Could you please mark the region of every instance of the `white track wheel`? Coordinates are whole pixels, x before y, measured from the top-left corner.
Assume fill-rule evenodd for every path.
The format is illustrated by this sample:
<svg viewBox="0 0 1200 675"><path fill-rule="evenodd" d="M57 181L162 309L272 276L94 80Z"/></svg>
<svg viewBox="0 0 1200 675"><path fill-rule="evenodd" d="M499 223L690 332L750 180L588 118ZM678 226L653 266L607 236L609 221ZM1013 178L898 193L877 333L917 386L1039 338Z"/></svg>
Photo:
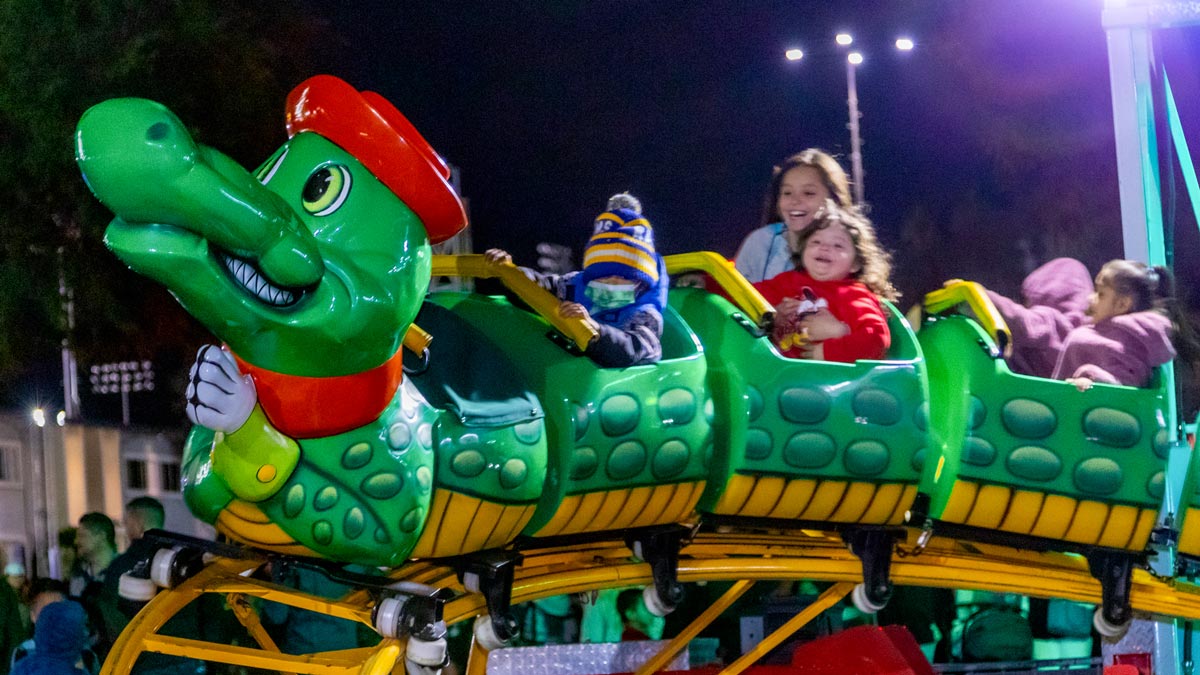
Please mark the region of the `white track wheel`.
<svg viewBox="0 0 1200 675"><path fill-rule="evenodd" d="M1110 639L1116 639L1121 637L1127 632L1131 622L1127 622L1123 624L1114 624L1110 622L1104 617L1102 607L1097 607L1094 613L1092 622L1095 629L1102 637Z"/></svg>
<svg viewBox="0 0 1200 675"><path fill-rule="evenodd" d="M868 596L865 584L859 583L854 588L851 593L851 599L856 609L865 614L875 614L884 608L886 604L878 604L870 600Z"/></svg>
<svg viewBox="0 0 1200 675"><path fill-rule="evenodd" d="M147 578L136 577L126 573L120 576L118 590L120 597L128 600L140 602L146 602L153 599L158 590L154 582Z"/></svg>
<svg viewBox="0 0 1200 675"><path fill-rule="evenodd" d="M674 610L674 606L668 604L662 600L657 591L655 586L651 585L644 588L643 593L643 600L648 611L652 614L659 617L664 617Z"/></svg>
<svg viewBox="0 0 1200 675"><path fill-rule="evenodd" d="M504 647L507 643L499 638L496 632L492 618L488 615L481 615L476 618L473 627L473 633L475 641L481 648L489 652Z"/></svg>
<svg viewBox="0 0 1200 675"><path fill-rule="evenodd" d="M153 583L160 587L168 589L172 588L174 585L172 577L172 568L181 549L180 547L174 547L170 549L161 549L156 551L152 559L150 570L150 578Z"/></svg>
<svg viewBox="0 0 1200 675"><path fill-rule="evenodd" d="M399 623L404 603L403 599L392 597L386 597L381 600L374 613L374 628L383 638L396 638L400 637Z"/></svg>
<svg viewBox="0 0 1200 675"><path fill-rule="evenodd" d="M414 637L409 637L405 657L408 663L429 669L421 672L437 673L446 663L448 651L447 643L444 638L433 640L425 640Z"/></svg>

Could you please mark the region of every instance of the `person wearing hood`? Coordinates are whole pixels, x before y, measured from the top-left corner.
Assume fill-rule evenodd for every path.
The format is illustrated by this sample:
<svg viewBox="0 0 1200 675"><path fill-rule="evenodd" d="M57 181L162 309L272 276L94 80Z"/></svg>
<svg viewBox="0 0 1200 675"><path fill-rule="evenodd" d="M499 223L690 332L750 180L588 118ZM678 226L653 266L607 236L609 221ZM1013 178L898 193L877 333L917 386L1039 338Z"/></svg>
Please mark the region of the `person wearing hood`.
<svg viewBox="0 0 1200 675"><path fill-rule="evenodd" d="M1095 279L1095 291L1091 296L1088 313L1094 323L1076 328L1066 335L1051 377L1073 383L1080 391L1087 391L1095 382L1139 387L1149 384L1155 368L1172 360L1176 353L1173 341L1177 329L1184 324L1173 301L1173 286L1170 272L1164 267L1151 267L1139 262L1117 259L1105 264Z"/></svg>
<svg viewBox="0 0 1200 675"><path fill-rule="evenodd" d="M529 278L560 298L559 313L563 317L583 319L594 327L598 334L583 352L601 367L616 368L656 363L662 356L663 309L666 304L668 281L664 262L656 251L651 223L640 213L640 202L623 192L609 199L608 209L596 219L593 232L584 254L583 270L562 275L544 274L525 267L520 268ZM502 249L490 249L484 253L487 260L497 264L511 264L511 256Z"/></svg>
<svg viewBox="0 0 1200 675"><path fill-rule="evenodd" d="M85 611L78 603L71 601L62 601L49 604L42 609L35 627L34 639L36 647L34 652L17 662L13 668L12 675L87 675L86 671L77 666L88 640Z"/></svg>
<svg viewBox="0 0 1200 675"><path fill-rule="evenodd" d="M1093 288L1092 278L1084 264L1072 258L1057 258L1042 265L1027 276L1022 284L1023 304L990 290L988 294L1009 328L1012 338L1012 354L1006 358L1011 369L1016 373L1049 379L1053 373L1067 336L1072 331L1091 322L1087 312Z"/></svg>

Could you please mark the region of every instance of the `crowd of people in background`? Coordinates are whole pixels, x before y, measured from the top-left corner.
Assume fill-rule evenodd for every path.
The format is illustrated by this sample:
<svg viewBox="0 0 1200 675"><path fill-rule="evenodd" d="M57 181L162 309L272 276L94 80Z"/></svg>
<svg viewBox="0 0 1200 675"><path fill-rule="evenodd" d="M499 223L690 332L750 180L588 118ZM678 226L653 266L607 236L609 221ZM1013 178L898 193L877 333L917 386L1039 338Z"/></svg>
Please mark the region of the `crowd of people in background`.
<svg viewBox="0 0 1200 675"><path fill-rule="evenodd" d="M147 576L149 560L157 546L145 533L165 528L165 510L160 500L144 495L126 503L122 523L127 546L119 553L117 524L104 513L90 512L81 517L77 527L67 527L58 533L59 556L58 577L29 578L23 563L12 561L4 568L8 583L0 584L0 674L45 675L72 674L97 675L121 633L146 602L122 597L122 575ZM257 605L265 629L284 652L295 654L340 650L363 646L372 640L353 622L266 601ZM248 639L222 598L206 594L174 615L159 633L227 644ZM337 599L350 589L306 568L277 565L265 572L272 581L310 593ZM140 675L171 675L221 672L200 661L143 651L130 672Z"/></svg>

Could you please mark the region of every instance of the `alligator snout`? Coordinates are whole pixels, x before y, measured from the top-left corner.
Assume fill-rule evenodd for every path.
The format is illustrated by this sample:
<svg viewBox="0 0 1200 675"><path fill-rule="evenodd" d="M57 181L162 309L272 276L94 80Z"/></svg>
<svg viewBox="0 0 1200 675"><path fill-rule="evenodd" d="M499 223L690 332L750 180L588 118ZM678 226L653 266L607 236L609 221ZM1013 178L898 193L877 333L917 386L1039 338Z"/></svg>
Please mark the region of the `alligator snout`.
<svg viewBox="0 0 1200 675"><path fill-rule="evenodd" d="M301 288L316 285L325 271L315 238L284 200L223 154L196 143L180 120L163 105L145 99L127 98L108 100L89 109L80 120L75 136L77 161L92 192L125 223L169 225L192 232L227 253L254 261L266 276L278 286Z"/></svg>

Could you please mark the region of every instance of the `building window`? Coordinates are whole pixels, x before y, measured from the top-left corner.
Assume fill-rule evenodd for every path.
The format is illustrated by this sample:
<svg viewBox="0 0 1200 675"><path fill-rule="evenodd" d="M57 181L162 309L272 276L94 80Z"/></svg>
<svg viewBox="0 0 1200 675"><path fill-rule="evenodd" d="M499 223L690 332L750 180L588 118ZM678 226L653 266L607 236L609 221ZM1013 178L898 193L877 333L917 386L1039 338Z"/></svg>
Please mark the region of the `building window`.
<svg viewBox="0 0 1200 675"><path fill-rule="evenodd" d="M145 490L147 487L147 468L145 460L133 459L126 461L126 483L128 489L135 490Z"/></svg>
<svg viewBox="0 0 1200 675"><path fill-rule="evenodd" d="M20 481L19 461L20 453L20 446L13 444L0 444L0 482L12 483Z"/></svg>
<svg viewBox="0 0 1200 675"><path fill-rule="evenodd" d="M164 462L160 466L161 489L165 492L178 492L181 490L180 477L180 464L172 462Z"/></svg>

